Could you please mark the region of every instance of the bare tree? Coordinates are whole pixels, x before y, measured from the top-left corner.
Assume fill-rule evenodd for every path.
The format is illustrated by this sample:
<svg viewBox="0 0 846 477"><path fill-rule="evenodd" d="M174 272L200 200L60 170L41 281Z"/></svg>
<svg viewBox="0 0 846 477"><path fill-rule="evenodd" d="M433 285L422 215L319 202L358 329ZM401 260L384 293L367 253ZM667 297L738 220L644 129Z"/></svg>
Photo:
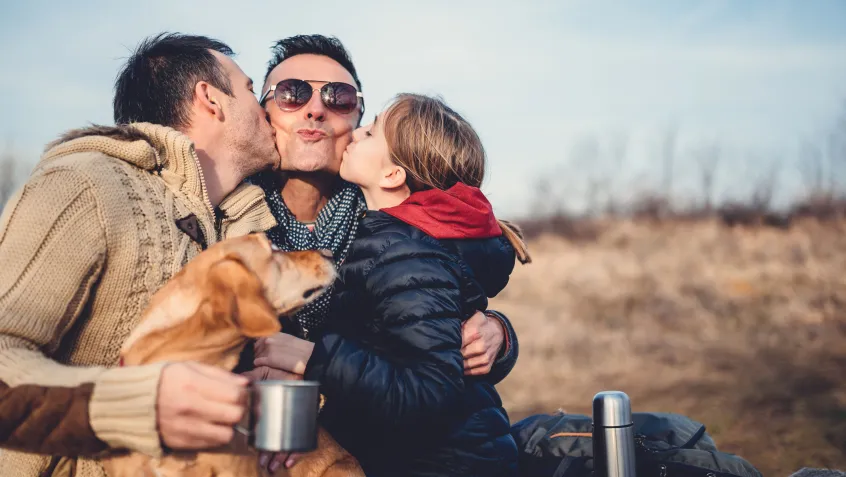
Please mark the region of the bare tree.
<svg viewBox="0 0 846 477"><path fill-rule="evenodd" d="M844 101L840 113L828 138L829 180L828 187L829 196L833 196L837 194L837 184L836 175L846 173L846 164L846 101Z"/></svg>
<svg viewBox="0 0 846 477"><path fill-rule="evenodd" d="M605 153L605 161L607 165L606 176L606 184L607 186L605 204L605 213L613 215L619 211L618 197L615 192L618 188L618 179L622 170L626 158L628 147L628 135L622 132L617 132L610 136Z"/></svg>
<svg viewBox="0 0 846 477"><path fill-rule="evenodd" d="M558 200L552 186L552 180L546 175L541 175L535 181L533 203L531 209L532 216L539 216L543 217L552 215L557 204Z"/></svg>
<svg viewBox="0 0 846 477"><path fill-rule="evenodd" d="M664 193L667 200L672 203L673 184L676 147L678 128L676 124L672 123L666 131L663 139L662 148L663 181Z"/></svg>
<svg viewBox="0 0 846 477"><path fill-rule="evenodd" d="M589 215L595 215L598 211L599 197L603 190L607 190L608 176L606 172L602 167L599 141L594 134L587 134L577 139L571 148L569 160L575 171L581 172L580 176L584 178L585 190L585 212Z"/></svg>
<svg viewBox="0 0 846 477"><path fill-rule="evenodd" d="M715 142L713 142L702 146L694 152L694 158L699 168L702 192L705 211L709 213L713 210L714 188L714 180L721 156L721 147Z"/></svg>
<svg viewBox="0 0 846 477"><path fill-rule="evenodd" d="M825 173L824 169L823 154L820 147L805 140L800 149L798 165L805 184L806 191L806 195L811 196L820 196L824 194L824 177Z"/></svg>
<svg viewBox="0 0 846 477"><path fill-rule="evenodd" d="M753 187L750 202L751 207L757 212L761 214L768 212L772 204L772 200L776 189L779 175L781 172L782 162L780 158L776 158L769 163L766 167L763 167L764 172L760 174Z"/></svg>

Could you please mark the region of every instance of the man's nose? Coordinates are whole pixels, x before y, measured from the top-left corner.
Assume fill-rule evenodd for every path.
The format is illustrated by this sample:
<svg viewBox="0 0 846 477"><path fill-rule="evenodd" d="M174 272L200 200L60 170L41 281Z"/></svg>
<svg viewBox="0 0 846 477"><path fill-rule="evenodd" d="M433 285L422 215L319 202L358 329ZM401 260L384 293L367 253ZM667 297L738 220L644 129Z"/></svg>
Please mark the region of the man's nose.
<svg viewBox="0 0 846 477"><path fill-rule="evenodd" d="M326 116L327 110L320 96L319 91L315 91L308 103L303 108L306 119L316 121L324 121Z"/></svg>

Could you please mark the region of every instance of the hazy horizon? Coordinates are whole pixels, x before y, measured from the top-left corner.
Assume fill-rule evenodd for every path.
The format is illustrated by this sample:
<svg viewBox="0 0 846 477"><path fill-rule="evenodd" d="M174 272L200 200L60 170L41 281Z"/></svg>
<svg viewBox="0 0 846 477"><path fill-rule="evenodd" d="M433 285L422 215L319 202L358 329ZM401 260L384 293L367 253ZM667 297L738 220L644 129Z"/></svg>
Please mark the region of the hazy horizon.
<svg viewBox="0 0 846 477"><path fill-rule="evenodd" d="M2 74L0 104L7 113L0 120L0 151L10 149L32 166L45 144L66 130L92 123L111 123L112 85L121 63L142 38L165 30L210 35L232 45L240 65L256 82L263 79L270 46L279 38L306 32L338 36L349 50L361 77L368 107L366 123L399 91L438 94L469 119L482 137L489 157L488 177L483 188L501 216L523 216L533 205L539 179L547 177L557 197L572 209L582 208L588 186L600 177L621 197L661 185L662 156L668 130L676 130L674 192L696 197L700 179L695 158L713 144L722 152L715 188L721 198L747 195L752 184L778 164L778 200L783 202L802 193L806 182L800 171L800 158L811 156L805 143L820 147L826 161L829 136L846 108L846 3L834 0L813 2L761 1L641 2L575 1L526 1L516 8L505 2L435 2L411 6L386 1L346 3L330 0L314 4L269 4L261 2L166 2L159 0L142 3L93 2L53 5L43 1L4 4L0 28Z"/></svg>

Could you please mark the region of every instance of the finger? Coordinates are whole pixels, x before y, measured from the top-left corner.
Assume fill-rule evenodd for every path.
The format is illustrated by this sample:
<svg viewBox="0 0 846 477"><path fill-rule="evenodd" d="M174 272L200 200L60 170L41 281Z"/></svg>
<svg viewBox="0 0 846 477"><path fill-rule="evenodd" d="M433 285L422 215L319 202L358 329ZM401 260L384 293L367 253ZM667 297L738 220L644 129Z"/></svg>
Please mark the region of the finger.
<svg viewBox="0 0 846 477"><path fill-rule="evenodd" d="M284 370L284 361L281 356L275 355L277 356L266 356L258 357L254 359L254 367L268 367L277 370Z"/></svg>
<svg viewBox="0 0 846 477"><path fill-rule="evenodd" d="M249 374L253 381L259 381L271 379L273 378L273 369L266 366L259 366L261 367L256 367L252 370L244 374L250 373Z"/></svg>
<svg viewBox="0 0 846 477"><path fill-rule="evenodd" d="M462 351L469 346L476 342L482 338L482 333L478 331L470 331L462 330Z"/></svg>
<svg viewBox="0 0 846 477"><path fill-rule="evenodd" d="M275 367L275 360L268 356L261 356L255 355L258 356L254 359L254 363L255 368L264 367Z"/></svg>
<svg viewBox="0 0 846 477"><path fill-rule="evenodd" d="M310 355L313 349L314 344L306 340L301 339L294 336L282 333L277 334L267 338L267 345L268 351L264 354L283 353L288 352L288 354L300 355L305 354Z"/></svg>
<svg viewBox="0 0 846 477"><path fill-rule="evenodd" d="M260 338L254 342L253 352L254 356L258 356L263 355L267 352L267 346L263 338Z"/></svg>
<svg viewBox="0 0 846 477"><path fill-rule="evenodd" d="M470 369L465 369L465 373L464 374L468 376L482 376L487 374L490 372L490 368L480 367L476 368Z"/></svg>
<svg viewBox="0 0 846 477"><path fill-rule="evenodd" d="M221 368L200 363L190 363L189 366L200 374L209 379L219 381L223 384L228 384L234 386L244 386L248 383L248 379L241 375L235 374Z"/></svg>
<svg viewBox="0 0 846 477"><path fill-rule="evenodd" d="M306 363L299 359L289 371L295 374L300 375L304 375L306 371Z"/></svg>
<svg viewBox="0 0 846 477"><path fill-rule="evenodd" d="M283 466L289 457L289 453L277 453L273 458L270 463L268 470L273 473L278 469Z"/></svg>
<svg viewBox="0 0 846 477"><path fill-rule="evenodd" d="M254 344L254 355L258 356L267 354L273 347L273 342L269 341L271 337L260 337L262 338L257 338Z"/></svg>
<svg viewBox="0 0 846 477"><path fill-rule="evenodd" d="M246 385L249 381L248 377L237 375L245 385L235 385L208 377L204 375L198 375L196 379L192 382L190 386L200 398L210 402L233 404L243 403L246 399Z"/></svg>
<svg viewBox="0 0 846 477"><path fill-rule="evenodd" d="M267 366L285 372L301 375L305 373L306 366L304 362L288 354L277 354L272 356L257 358L254 361L254 366Z"/></svg>
<svg viewBox="0 0 846 477"><path fill-rule="evenodd" d="M488 366L489 367L491 363L490 358L486 355L481 355L483 356L478 356L464 361L465 365L465 369L472 369L480 367Z"/></svg>
<svg viewBox="0 0 846 477"><path fill-rule="evenodd" d="M221 446L229 443L232 439L235 430L230 426L214 424L197 419L182 419L176 430L173 447L185 449L204 449Z"/></svg>
<svg viewBox="0 0 846 477"><path fill-rule="evenodd" d="M260 369L256 368L251 370L244 372L240 374L248 378L250 382L258 381L261 380L261 373Z"/></svg>
<svg viewBox="0 0 846 477"><path fill-rule="evenodd" d="M281 370L276 370L273 374L273 379L288 380L303 380L303 375L296 374Z"/></svg>
<svg viewBox="0 0 846 477"><path fill-rule="evenodd" d="M291 373L287 371L283 370L275 369L267 367L262 367L261 369L268 369L268 379L294 380L301 380L302 376L297 374Z"/></svg>
<svg viewBox="0 0 846 477"><path fill-rule="evenodd" d="M259 466L264 469L267 469L268 467L269 462L273 455L272 453L264 452L260 452L259 455Z"/></svg>
<svg viewBox="0 0 846 477"><path fill-rule="evenodd" d="M484 341L478 340L467 347L462 349L462 354L465 359L473 358L487 353L488 348Z"/></svg>
<svg viewBox="0 0 846 477"><path fill-rule="evenodd" d="M244 406L233 404L204 400L196 403L192 410L191 415L202 419L206 422L225 425L233 425L239 423L243 417L245 411Z"/></svg>
<svg viewBox="0 0 846 477"><path fill-rule="evenodd" d="M291 453L287 460L285 462L285 467L287 468L291 468L302 455L301 453Z"/></svg>

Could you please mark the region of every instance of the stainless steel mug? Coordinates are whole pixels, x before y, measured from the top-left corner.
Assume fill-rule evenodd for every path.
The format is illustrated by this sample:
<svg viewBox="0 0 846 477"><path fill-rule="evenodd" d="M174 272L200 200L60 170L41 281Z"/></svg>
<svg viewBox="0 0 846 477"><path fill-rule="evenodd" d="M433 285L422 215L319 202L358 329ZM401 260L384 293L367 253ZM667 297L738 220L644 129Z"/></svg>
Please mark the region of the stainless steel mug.
<svg viewBox="0 0 846 477"><path fill-rule="evenodd" d="M593 400L593 437L594 473L595 477L636 477L633 424L630 399L625 393L618 391L606 391L596 394Z"/></svg>
<svg viewBox="0 0 846 477"><path fill-rule="evenodd" d="M319 383L314 381L280 380L266 380L252 382L250 393L248 438L251 446L258 450L270 452L307 452L317 448L317 421L319 406Z"/></svg>

